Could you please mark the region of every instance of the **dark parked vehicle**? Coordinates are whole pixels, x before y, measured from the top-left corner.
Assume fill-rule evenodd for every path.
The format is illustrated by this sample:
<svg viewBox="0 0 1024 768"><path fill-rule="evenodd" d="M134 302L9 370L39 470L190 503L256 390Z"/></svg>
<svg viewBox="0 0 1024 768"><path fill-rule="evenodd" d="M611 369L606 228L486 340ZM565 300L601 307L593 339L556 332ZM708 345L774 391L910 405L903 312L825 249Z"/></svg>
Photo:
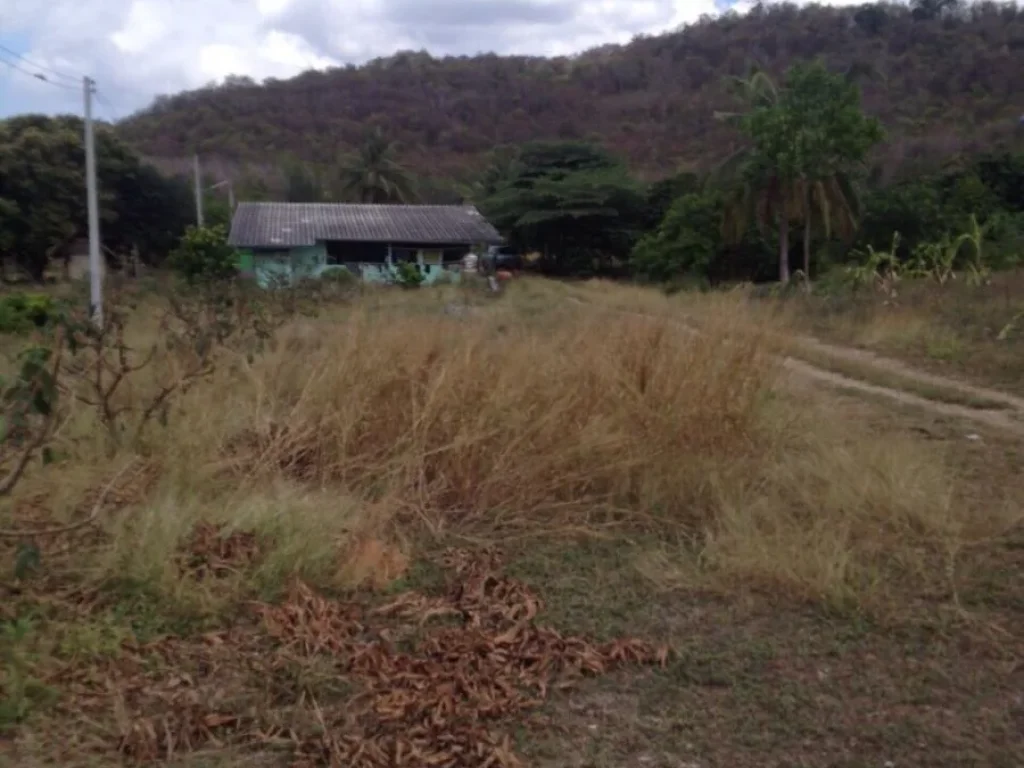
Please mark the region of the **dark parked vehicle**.
<svg viewBox="0 0 1024 768"><path fill-rule="evenodd" d="M493 262L495 270L519 271L523 268L523 260L521 255L513 248L509 246L493 246L489 249L488 258Z"/></svg>

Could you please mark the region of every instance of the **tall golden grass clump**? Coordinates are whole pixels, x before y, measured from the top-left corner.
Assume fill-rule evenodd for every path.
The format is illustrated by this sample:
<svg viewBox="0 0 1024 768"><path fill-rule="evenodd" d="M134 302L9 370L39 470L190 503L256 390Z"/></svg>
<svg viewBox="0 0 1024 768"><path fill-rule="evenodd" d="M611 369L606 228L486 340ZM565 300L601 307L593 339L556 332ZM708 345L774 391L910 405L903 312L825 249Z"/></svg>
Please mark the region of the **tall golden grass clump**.
<svg viewBox="0 0 1024 768"><path fill-rule="evenodd" d="M111 544L93 565L98 576L128 576L177 588L174 553L196 523L208 522L258 534L263 543L258 569L246 577L277 587L292 575L341 586L390 578L404 569L421 533L488 541L622 530L657 532L663 543L646 553L644 566L664 586L746 584L845 602L910 579L947 584L961 551L1005 531L1013 515L983 515L958 501L954 476L936 449L911 436L893 440L837 409L834 401L776 386L784 319L760 314L736 294L701 299L696 330L670 307L656 317L644 310L662 303L637 289L600 286L573 295L527 285L494 303L480 303L450 314L430 296L381 295L284 327L270 350L252 359L227 351L214 372L178 401L166 427L152 433L146 459L162 470L158 487L138 509L106 520ZM110 472L86 451L63 469L70 510L72 479ZM74 434L92 433L83 412Z"/></svg>
<svg viewBox="0 0 1024 768"><path fill-rule="evenodd" d="M630 516L679 514L702 488L701 467L750 450L759 398L772 378L775 368L755 338L727 340L728 328L699 337L683 335L666 322L606 312L580 312L545 332L504 328L485 318L404 317L356 311L341 322L294 329L275 351L247 370L243 380L226 378L191 407L176 432L194 446L187 451L190 462L213 446L212 464L229 466L255 483L277 477L338 488L369 501L388 498L440 529L456 524L541 530Z"/></svg>

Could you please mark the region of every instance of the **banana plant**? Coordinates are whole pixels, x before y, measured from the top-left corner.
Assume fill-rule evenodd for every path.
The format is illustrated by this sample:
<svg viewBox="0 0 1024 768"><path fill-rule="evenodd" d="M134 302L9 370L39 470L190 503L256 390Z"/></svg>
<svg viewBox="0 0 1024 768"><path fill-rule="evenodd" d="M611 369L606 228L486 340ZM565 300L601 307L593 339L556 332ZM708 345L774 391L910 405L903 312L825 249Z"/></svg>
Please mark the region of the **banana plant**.
<svg viewBox="0 0 1024 768"><path fill-rule="evenodd" d="M891 295L895 294L895 287L902 275L902 270L897 254L900 241L900 232L894 232L891 246L888 251L874 249L871 245L867 245L867 252L862 255L862 262L846 268L846 274L849 281L855 286L862 286L871 285L887 294Z"/></svg>

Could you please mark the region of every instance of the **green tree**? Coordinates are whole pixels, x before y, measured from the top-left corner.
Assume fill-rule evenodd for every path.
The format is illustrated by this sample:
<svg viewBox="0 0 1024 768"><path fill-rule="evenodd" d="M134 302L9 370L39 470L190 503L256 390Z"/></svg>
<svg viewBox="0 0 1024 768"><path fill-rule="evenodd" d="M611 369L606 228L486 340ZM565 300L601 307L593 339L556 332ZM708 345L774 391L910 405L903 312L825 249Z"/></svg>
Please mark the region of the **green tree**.
<svg viewBox="0 0 1024 768"><path fill-rule="evenodd" d="M746 76L729 76L725 78L726 90L738 101L743 105L741 111L715 111L714 118L740 129L744 118L751 110L761 107L770 107L778 101L778 88L771 76L758 65L752 65Z"/></svg>
<svg viewBox="0 0 1024 768"><path fill-rule="evenodd" d="M170 256L169 263L171 267L191 284L222 281L234 277L237 273L238 254L227 242L227 233L222 226L199 228L190 226L183 237L179 246Z"/></svg>
<svg viewBox="0 0 1024 768"><path fill-rule="evenodd" d="M687 274L702 278L707 278L713 262L720 253L723 245L719 226L722 205L718 194L711 192L685 194L675 200L658 228L641 239L633 250L631 264L634 273L649 280L660 282L666 282L680 275Z"/></svg>
<svg viewBox="0 0 1024 768"><path fill-rule="evenodd" d="M342 199L366 203L404 203L415 202L417 196L409 172L397 158L398 150L397 144L387 139L380 129L376 128L367 135L358 151L344 159L339 174L338 188Z"/></svg>
<svg viewBox="0 0 1024 768"><path fill-rule="evenodd" d="M741 118L740 127L750 142L749 152L743 156L740 190L727 212L726 230L738 235L751 217L764 229L773 224L778 233L779 279L784 283L789 281L790 224L797 220L805 223L805 263L809 269L811 225L816 214L827 231L835 223L852 224L855 204L847 176L862 165L867 152L884 137L879 121L863 114L860 103L860 92L852 77L831 73L820 62L795 64L787 73L784 85L772 101L753 105Z"/></svg>
<svg viewBox="0 0 1024 768"><path fill-rule="evenodd" d="M35 279L41 279L50 259L74 238L87 233L83 135L83 123L79 118L30 115L0 121L0 198L6 201L0 214L0 249ZM160 261L183 231L191 208L186 186L143 164L138 156L114 136L111 129L97 128L96 140L101 232L105 246L110 252L125 253L136 248L147 261Z"/></svg>
<svg viewBox="0 0 1024 768"><path fill-rule="evenodd" d="M961 4L959 0L911 0L910 6L912 10L912 17L919 21L935 19L945 14L954 12L959 8Z"/></svg>
<svg viewBox="0 0 1024 768"><path fill-rule="evenodd" d="M802 243L803 247L803 269L804 279L810 281L812 245L815 228L827 239L837 236L848 242L853 238L857 229L860 212L859 198L848 175L840 173L820 179L799 179L795 187L801 205L800 216L804 227Z"/></svg>
<svg viewBox="0 0 1024 768"><path fill-rule="evenodd" d="M864 214L857 243L862 250L869 246L877 250L888 249L891 244L894 232L900 233L899 256L905 259L919 243L934 240L946 231L942 199L937 186L926 179L918 179L886 187L872 190L864 199Z"/></svg>
<svg viewBox="0 0 1024 768"><path fill-rule="evenodd" d="M623 165L602 148L578 142L542 142L522 147L516 174L483 203L483 208L498 228L508 236L514 246L543 253L543 267L553 272L578 274L608 268L627 259L642 229L645 213L645 200L641 186L631 178Z"/></svg>
<svg viewBox="0 0 1024 768"><path fill-rule="evenodd" d="M657 228L666 216L676 200L685 195L701 191L704 183L703 179L695 173L687 171L681 171L673 175L650 184L646 194L646 205L648 214L646 222L646 228L651 229Z"/></svg>
<svg viewBox="0 0 1024 768"><path fill-rule="evenodd" d="M517 146L500 146L490 152L483 170L475 179L461 187L462 196L465 201L473 203L486 200L494 195L505 185L512 182L519 174L521 170L520 158L521 148Z"/></svg>

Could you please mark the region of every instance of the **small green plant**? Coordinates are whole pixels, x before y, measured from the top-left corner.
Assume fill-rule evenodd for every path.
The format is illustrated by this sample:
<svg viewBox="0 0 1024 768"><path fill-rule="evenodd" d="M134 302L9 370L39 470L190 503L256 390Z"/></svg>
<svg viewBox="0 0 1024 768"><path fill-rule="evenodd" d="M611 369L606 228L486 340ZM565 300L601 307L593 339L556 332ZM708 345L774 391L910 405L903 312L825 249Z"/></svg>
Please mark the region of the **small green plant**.
<svg viewBox="0 0 1024 768"><path fill-rule="evenodd" d="M58 307L53 298L44 294L14 293L0 298L0 333L17 334L44 327L54 322L58 313Z"/></svg>
<svg viewBox="0 0 1024 768"><path fill-rule="evenodd" d="M168 264L190 284L206 282L220 282L228 280L236 275L238 259L236 251L227 242L227 233L223 226L216 226L205 228L189 227L182 239L178 248L170 256Z"/></svg>
<svg viewBox="0 0 1024 768"><path fill-rule="evenodd" d="M397 284L404 288L417 288L424 282L424 277L416 265L410 262L402 262L397 265L395 272L395 277Z"/></svg>
<svg viewBox="0 0 1024 768"><path fill-rule="evenodd" d="M996 337L998 341L1005 341L1015 334L1024 320L1024 312L1019 312L1011 320L1002 327Z"/></svg>
<svg viewBox="0 0 1024 768"><path fill-rule="evenodd" d="M868 244L866 253L860 253L861 262L845 268L845 275L847 279L855 288L871 286L891 296L895 294L895 288L902 276L902 268L897 255L900 239L900 233L894 232L891 247L888 251L876 250Z"/></svg>
<svg viewBox="0 0 1024 768"><path fill-rule="evenodd" d="M356 276L347 268L343 266L333 266L324 270L320 277L321 282L326 285L349 286L356 284L357 280Z"/></svg>
<svg viewBox="0 0 1024 768"><path fill-rule="evenodd" d="M34 710L53 702L57 693L37 679L32 672L33 661L30 649L34 626L27 618L21 618L0 624L0 734L23 722Z"/></svg>
<svg viewBox="0 0 1024 768"><path fill-rule="evenodd" d="M968 284L976 286L983 285L989 278L990 270L985 263L984 254L984 244L986 229L979 226L977 219L972 213L969 230L953 238L945 236L937 242L920 244L915 248L912 260L907 272L909 276L929 278L942 285L957 278L956 269L958 261L962 264Z"/></svg>
<svg viewBox="0 0 1024 768"><path fill-rule="evenodd" d="M49 459L47 446L55 427L59 392L58 381L63 347L59 340L53 348L40 345L32 345L18 354L16 374L10 378L0 378L0 479L0 497L10 493L33 458L40 452L45 462Z"/></svg>
<svg viewBox="0 0 1024 768"><path fill-rule="evenodd" d="M921 243L915 247L908 271L915 277L930 278L940 285L944 284L955 277L954 266L958 251L958 245L945 236L941 241L934 243Z"/></svg>

